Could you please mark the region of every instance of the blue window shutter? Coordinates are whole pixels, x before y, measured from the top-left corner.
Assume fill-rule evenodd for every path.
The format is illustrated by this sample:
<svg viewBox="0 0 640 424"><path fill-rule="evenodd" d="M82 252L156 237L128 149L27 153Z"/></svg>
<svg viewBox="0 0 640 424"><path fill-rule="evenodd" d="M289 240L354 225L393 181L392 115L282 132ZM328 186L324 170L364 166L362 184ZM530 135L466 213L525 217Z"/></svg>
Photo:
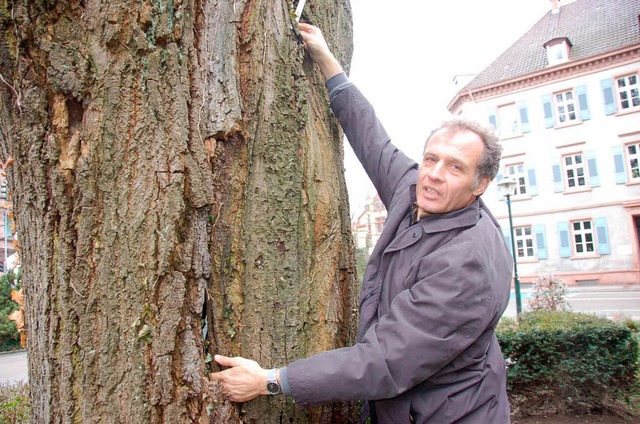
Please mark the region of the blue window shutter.
<svg viewBox="0 0 640 424"><path fill-rule="evenodd" d="M623 184L627 182L627 175L625 166L624 161L624 154L621 146L613 146L612 150L614 162L615 176L615 180L616 184Z"/></svg>
<svg viewBox="0 0 640 424"><path fill-rule="evenodd" d="M505 241L507 244L509 251L513 256L512 247L512 243L511 239L510 228L506 228L502 227L502 230Z"/></svg>
<svg viewBox="0 0 640 424"><path fill-rule="evenodd" d="M587 161L587 168L589 175L589 183L591 187L600 187L600 178L598 173L596 157L596 153L593 149L589 151L585 152L585 154Z"/></svg>
<svg viewBox="0 0 640 424"><path fill-rule="evenodd" d="M587 87L584 85L580 85L575 88L576 93L578 100L580 115L581 120L585 121L591 119L591 115L588 103L587 92Z"/></svg>
<svg viewBox="0 0 640 424"><path fill-rule="evenodd" d="M547 250L545 234L545 228L544 224L535 224L534 229L537 251L537 255L538 259L547 259L548 255L547 254Z"/></svg>
<svg viewBox="0 0 640 424"><path fill-rule="evenodd" d="M530 132L530 127L528 115L527 105L526 101L522 100L517 102L517 106L519 111L521 130L522 133L526 133Z"/></svg>
<svg viewBox="0 0 640 424"><path fill-rule="evenodd" d="M489 108L488 113L488 118L489 124L493 126L493 128L497 130L498 129L497 120L497 112L496 108Z"/></svg>
<svg viewBox="0 0 640 424"><path fill-rule="evenodd" d="M571 256L571 250L569 230L569 226L568 222L558 222L558 230L560 241L560 257L566 258Z"/></svg>
<svg viewBox="0 0 640 424"><path fill-rule="evenodd" d="M553 174L554 190L555 193L562 192L564 191L564 185L562 177L562 171L561 166L559 162L559 160L554 160L552 167Z"/></svg>
<svg viewBox="0 0 640 424"><path fill-rule="evenodd" d="M10 224L9 219L5 219L8 217L5 215L4 230L6 239L10 239L12 237L12 233Z"/></svg>
<svg viewBox="0 0 640 424"><path fill-rule="evenodd" d="M545 94L542 96L542 100L544 112L544 118L545 128L550 128L554 127L555 123L555 119L553 111L552 97L551 94Z"/></svg>
<svg viewBox="0 0 640 424"><path fill-rule="evenodd" d="M617 112L617 106L616 101L614 95L613 82L613 78L608 78L600 81L600 84L603 98L605 114L609 115L613 114Z"/></svg>
<svg viewBox="0 0 640 424"><path fill-rule="evenodd" d="M536 176L535 169L529 169L527 170L528 182L528 192L531 196L535 196L539 194L538 189Z"/></svg>
<svg viewBox="0 0 640 424"><path fill-rule="evenodd" d="M595 223L598 251L598 253L602 255L610 254L610 248L608 234L607 226L607 222L605 217L598 217L594 219Z"/></svg>

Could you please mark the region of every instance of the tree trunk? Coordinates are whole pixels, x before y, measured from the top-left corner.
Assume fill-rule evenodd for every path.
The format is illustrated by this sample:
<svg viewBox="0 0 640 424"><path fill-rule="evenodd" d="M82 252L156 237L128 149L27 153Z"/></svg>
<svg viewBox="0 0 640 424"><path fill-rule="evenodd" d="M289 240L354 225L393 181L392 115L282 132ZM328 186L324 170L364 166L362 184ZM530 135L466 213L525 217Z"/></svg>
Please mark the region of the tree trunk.
<svg viewBox="0 0 640 424"><path fill-rule="evenodd" d="M16 162L7 170L20 242L27 319L32 422L180 423L185 422L352 422L356 406L342 403L303 410L282 397L263 397L236 408L207 378L214 352L255 358L264 368L282 366L293 359L352 343L356 325L357 287L343 168L342 135L328 107L322 78L305 52L291 12L294 5L284 0L163 0L139 3L128 0L99 1L5 0L0 11L0 113L2 162L12 156ZM320 27L342 63L349 64L351 52L351 14L348 0L308 0L303 16Z"/></svg>

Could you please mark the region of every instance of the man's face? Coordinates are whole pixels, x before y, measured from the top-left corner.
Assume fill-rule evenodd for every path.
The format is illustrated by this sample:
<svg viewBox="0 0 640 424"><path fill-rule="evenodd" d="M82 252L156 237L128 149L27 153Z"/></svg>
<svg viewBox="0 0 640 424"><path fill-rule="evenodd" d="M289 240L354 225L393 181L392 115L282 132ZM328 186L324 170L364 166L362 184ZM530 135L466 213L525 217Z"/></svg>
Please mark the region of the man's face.
<svg viewBox="0 0 640 424"><path fill-rule="evenodd" d="M428 214L438 214L450 212L464 208L473 202L475 198L483 193L490 181L488 177L482 178L476 188L472 189L478 166L484 151L484 144L479 136L470 131L454 132L448 129L441 129L432 135L426 146L419 172L416 190L416 194L419 217Z"/></svg>

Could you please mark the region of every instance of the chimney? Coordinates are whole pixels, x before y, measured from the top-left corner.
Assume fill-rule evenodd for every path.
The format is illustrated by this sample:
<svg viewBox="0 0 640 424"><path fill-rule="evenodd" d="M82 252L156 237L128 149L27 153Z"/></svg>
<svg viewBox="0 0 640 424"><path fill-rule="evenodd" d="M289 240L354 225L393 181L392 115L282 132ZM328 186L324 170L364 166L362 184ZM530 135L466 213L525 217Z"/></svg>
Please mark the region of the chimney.
<svg viewBox="0 0 640 424"><path fill-rule="evenodd" d="M550 0L551 2L551 11L554 15L555 14L559 13L560 1L561 0Z"/></svg>

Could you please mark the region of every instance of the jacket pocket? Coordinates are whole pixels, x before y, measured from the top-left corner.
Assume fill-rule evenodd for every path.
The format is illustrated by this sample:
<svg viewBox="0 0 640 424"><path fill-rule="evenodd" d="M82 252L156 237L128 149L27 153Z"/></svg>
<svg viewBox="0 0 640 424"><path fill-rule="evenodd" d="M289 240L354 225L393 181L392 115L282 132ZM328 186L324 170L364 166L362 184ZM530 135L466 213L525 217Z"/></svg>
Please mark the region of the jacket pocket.
<svg viewBox="0 0 640 424"><path fill-rule="evenodd" d="M378 288L374 288L365 295L364 296L361 301L360 304L360 308L372 297L378 292Z"/></svg>

